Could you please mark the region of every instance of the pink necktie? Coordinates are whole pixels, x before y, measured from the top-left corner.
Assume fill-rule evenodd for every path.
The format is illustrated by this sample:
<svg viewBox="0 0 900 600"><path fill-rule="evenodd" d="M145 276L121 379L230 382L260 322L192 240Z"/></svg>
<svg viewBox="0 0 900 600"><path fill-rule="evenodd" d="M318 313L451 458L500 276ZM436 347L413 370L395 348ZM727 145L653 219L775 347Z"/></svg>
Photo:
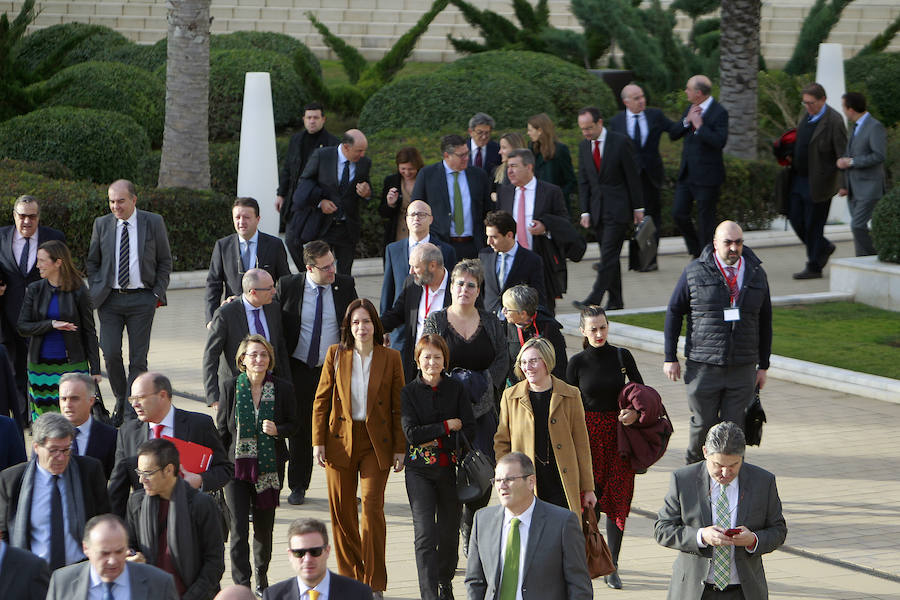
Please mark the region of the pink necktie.
<svg viewBox="0 0 900 600"><path fill-rule="evenodd" d="M520 193L516 211L516 217L515 217L517 225L516 230L516 238L519 245L524 248L529 249L527 233L527 226L525 221L526 217L525 204L525 187L519 187Z"/></svg>

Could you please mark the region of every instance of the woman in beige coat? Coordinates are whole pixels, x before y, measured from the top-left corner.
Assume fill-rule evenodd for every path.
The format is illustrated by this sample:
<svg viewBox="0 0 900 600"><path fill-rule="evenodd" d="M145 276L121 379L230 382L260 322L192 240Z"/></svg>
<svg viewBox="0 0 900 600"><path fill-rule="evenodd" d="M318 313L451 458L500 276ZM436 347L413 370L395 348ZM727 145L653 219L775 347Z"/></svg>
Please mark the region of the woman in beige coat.
<svg viewBox="0 0 900 600"><path fill-rule="evenodd" d="M516 361L515 372L522 381L504 391L501 401L499 424L494 440L496 460L513 451L523 452L534 461L537 479L537 496L542 500L567 508L580 515L583 508L592 508L596 504L591 463L590 448L580 391L550 374L555 365L555 354L552 345L543 337L529 339L521 348Z"/></svg>

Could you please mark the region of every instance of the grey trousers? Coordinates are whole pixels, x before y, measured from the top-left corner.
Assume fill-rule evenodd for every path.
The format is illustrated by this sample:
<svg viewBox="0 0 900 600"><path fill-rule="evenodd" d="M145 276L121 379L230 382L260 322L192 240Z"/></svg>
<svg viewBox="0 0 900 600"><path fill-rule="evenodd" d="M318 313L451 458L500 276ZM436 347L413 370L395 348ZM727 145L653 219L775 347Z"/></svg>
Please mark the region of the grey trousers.
<svg viewBox="0 0 900 600"><path fill-rule="evenodd" d="M855 256L864 256L876 254L869 230L868 224L871 219L875 206L880 198L855 198L852 194L848 197L847 202L851 217L851 229L853 234L855 251Z"/></svg>

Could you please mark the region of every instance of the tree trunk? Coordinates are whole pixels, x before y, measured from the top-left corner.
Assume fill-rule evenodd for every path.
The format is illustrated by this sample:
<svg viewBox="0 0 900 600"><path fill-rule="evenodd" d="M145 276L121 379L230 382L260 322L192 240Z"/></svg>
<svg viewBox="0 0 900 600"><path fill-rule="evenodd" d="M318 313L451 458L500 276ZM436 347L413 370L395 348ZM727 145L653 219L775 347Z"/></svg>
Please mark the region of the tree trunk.
<svg viewBox="0 0 900 600"><path fill-rule="evenodd" d="M725 152L741 158L757 158L757 82L759 47L759 31L761 4L760 0L723 0L721 4L720 77L721 101L729 113L729 135Z"/></svg>
<svg viewBox="0 0 900 600"><path fill-rule="evenodd" d="M210 0L167 0L168 20L165 126L158 187L184 187L194 189L210 189L208 125Z"/></svg>

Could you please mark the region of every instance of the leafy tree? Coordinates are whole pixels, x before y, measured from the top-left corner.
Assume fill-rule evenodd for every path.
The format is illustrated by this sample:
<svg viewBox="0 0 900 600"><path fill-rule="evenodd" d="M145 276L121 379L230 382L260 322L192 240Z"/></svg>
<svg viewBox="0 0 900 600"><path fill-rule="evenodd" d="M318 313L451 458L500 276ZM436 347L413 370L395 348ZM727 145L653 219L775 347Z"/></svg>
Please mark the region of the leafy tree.
<svg viewBox="0 0 900 600"><path fill-rule="evenodd" d="M856 56L863 56L876 53L881 52L887 49L891 42L900 30L900 14L883 32L874 38L863 48L858 52Z"/></svg>
<svg viewBox="0 0 900 600"><path fill-rule="evenodd" d="M720 0L675 0L669 5L669 10L673 12L680 11L688 15L692 22L692 28L696 25L699 18L707 14L712 12L718 8L720 4Z"/></svg>
<svg viewBox="0 0 900 600"><path fill-rule="evenodd" d="M852 0L816 0L816 1L803 23L792 55L785 67L786 72L793 75L797 75L814 71L818 54L819 44L825 41L833 28L838 22L843 10Z"/></svg>

